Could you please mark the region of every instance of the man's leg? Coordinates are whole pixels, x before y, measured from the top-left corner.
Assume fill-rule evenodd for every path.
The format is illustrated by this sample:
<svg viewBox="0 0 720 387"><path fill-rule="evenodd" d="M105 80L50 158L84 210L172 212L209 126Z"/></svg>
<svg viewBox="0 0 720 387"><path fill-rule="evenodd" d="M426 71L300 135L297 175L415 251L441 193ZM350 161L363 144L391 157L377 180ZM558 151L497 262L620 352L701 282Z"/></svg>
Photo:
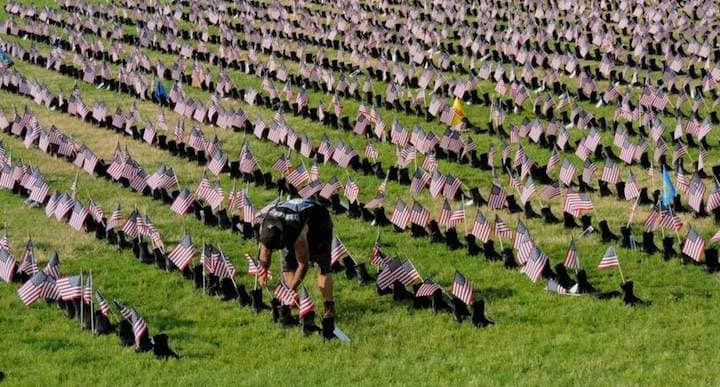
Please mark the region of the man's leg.
<svg viewBox="0 0 720 387"><path fill-rule="evenodd" d="M320 271L317 278L318 286L323 298L324 302L324 318L332 317L334 318L336 314L335 309L333 294L333 281L331 273L323 274Z"/></svg>

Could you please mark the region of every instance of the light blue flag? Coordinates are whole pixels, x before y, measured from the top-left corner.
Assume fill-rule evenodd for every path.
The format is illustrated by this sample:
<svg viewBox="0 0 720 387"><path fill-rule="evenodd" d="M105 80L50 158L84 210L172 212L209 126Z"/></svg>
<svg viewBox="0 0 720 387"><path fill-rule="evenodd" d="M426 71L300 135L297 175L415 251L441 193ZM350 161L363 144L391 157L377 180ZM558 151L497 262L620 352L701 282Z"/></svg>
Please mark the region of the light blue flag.
<svg viewBox="0 0 720 387"><path fill-rule="evenodd" d="M662 178L663 176L663 193L662 200L664 206L669 207L673 200L676 194L676 191L673 185L668 172L663 165Z"/></svg>

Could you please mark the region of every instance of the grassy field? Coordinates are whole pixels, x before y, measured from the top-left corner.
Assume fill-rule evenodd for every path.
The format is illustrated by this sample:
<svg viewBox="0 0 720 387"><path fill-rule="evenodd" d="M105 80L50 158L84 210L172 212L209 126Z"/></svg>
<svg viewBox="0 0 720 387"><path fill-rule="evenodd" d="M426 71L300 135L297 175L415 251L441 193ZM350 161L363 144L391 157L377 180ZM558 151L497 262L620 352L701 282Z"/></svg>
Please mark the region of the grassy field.
<svg viewBox="0 0 720 387"><path fill-rule="evenodd" d="M163 385L240 384L363 385L408 384L425 385L503 385L514 384L555 385L718 384L720 373L714 365L720 340L715 328L719 291L717 275L707 275L702 268L618 248L625 276L635 281L637 295L654 302L650 308L628 308L618 299L600 301L587 297L564 297L547 293L541 283L531 284L522 272L505 270L500 263L468 256L464 250L448 251L445 246L383 228L380 235L386 252L411 259L423 277L431 276L448 289L457 268L476 286L476 298L486 299L488 315L497 325L483 330L455 323L449 314L436 315L376 294L374 288L337 276L336 287L339 326L352 337L351 343L322 342L319 337L303 337L299 329L283 329L271 322L270 313L255 314L233 302L224 303L195 289L182 276L139 263L128 250L121 251L45 216L42 210L29 208L20 197L0 189L0 221L6 225L14 254L19 256L28 237L33 239L42 267L53 250L58 250L63 274L92 271L95 284L108 299L117 298L136 308L149 324L151 334L165 332L182 359L165 361L119 346L117 336L93 337L52 305L39 302L27 309L16 295L17 284L0 284L0 340L6 345L0 364L8 385L79 384ZM162 204L110 182L80 173L78 195L82 202L92 198L109 213L119 200L126 216L134 206L150 216L170 247L188 230L198 247L203 240L220 246L242 272L245 268L243 253L254 253L257 246L227 231L206 227L191 216L178 216ZM28 104L45 128L54 125L108 160L118 138L113 133L33 104L25 98L0 90L0 108L6 113ZM34 148L26 149L19 139L1 133L0 138L11 157L40 167L52 189L68 190L77 169ZM128 138L118 139L151 174L162 162L175 169L182 186L194 189L202 176L203 168ZM562 262L571 234L560 225L551 226L504 212L500 215L514 227L518 218L524 221L553 265ZM594 269L608 246L595 235L577 240L578 254L592 284L604 290L618 289L620 277L616 270L600 272ZM366 223L339 215L333 219L336 231L358 262L367 262L377 230ZM615 233L626 223L631 203L594 195L593 225L606 218ZM52 92L69 91L75 80L16 59L15 70L49 85ZM328 130L306 120L291 117L288 124L318 140L325 131L333 140L342 139L361 151L364 140L344 132ZM457 174L470 186L479 186L487 197L491 174L442 161L440 170ZM130 97L78 83L88 103L95 99L127 108L133 102ZM284 151L268 142L246 137L265 169ZM231 159L237 159L243 134L205 127L206 136L216 132ZM379 180L348 171L361 187L363 202L371 198ZM276 192L250 185L250 197L257 208L276 197ZM717 230L709 218L697 220L684 213L681 218L699 229L707 239ZM413 200L406 187L391 182L388 187L388 212L397 197ZM273 111L225 100L228 106L241 107L252 117L271 118ZM160 110L156 104L136 101L145 118L154 121ZM346 171L334 165L321 166L321 178L344 177ZM471 107L467 114L473 122L487 122L487 108ZM523 144L531 155L543 163L549 152L536 146ZM393 146L381 144L382 161L390 166L395 158ZM498 139L472 134L482 152ZM320 300L312 270L305 281L317 304ZM640 238L646 207L637 214L632 230ZM259 82L235 73L238 88ZM187 87L190 94L207 101L210 94ZM440 123L422 123L423 128L443 133ZM720 162L716 149L710 151L708 166ZM179 116L166 110L169 127L173 127ZM220 178L226 193L233 183L228 175ZM236 281L250 287L253 278L241 275ZM416 199L432 206L427 191ZM551 205L559 216L562 204L557 198ZM613 112L605 107L596 111L609 117ZM38 49L46 55L50 47L38 43ZM513 122L521 122L526 113L512 117ZM408 126L418 119L401 117ZM486 207L480 209L488 218L493 214ZM717 145L717 133L711 134L711 144ZM643 173L639 185L650 185ZM276 255L272 271L280 272ZM481 88L492 90L492 84L482 83ZM2 34L2 40L21 41ZM612 134L603 133L606 144ZM580 138L576 128L572 139Z"/></svg>

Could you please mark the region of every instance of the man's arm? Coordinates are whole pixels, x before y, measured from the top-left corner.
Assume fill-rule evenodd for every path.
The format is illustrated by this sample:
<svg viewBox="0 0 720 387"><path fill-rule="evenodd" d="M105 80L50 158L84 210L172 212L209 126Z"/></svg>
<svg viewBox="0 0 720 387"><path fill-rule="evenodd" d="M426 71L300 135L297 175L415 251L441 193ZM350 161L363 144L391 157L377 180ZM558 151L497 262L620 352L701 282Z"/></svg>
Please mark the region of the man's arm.
<svg viewBox="0 0 720 387"><path fill-rule="evenodd" d="M269 270L271 262L272 250L266 247L264 244L260 243L260 250L258 260L259 258L259 263L264 269ZM265 286L267 282L267 276L260 276L259 279L261 286Z"/></svg>
<svg viewBox="0 0 720 387"><path fill-rule="evenodd" d="M302 282L307 272L309 265L309 248L307 238L308 226L305 224L299 235L295 242L294 249L296 259L298 263L298 266L295 272L292 282L288 285L291 289L296 290Z"/></svg>

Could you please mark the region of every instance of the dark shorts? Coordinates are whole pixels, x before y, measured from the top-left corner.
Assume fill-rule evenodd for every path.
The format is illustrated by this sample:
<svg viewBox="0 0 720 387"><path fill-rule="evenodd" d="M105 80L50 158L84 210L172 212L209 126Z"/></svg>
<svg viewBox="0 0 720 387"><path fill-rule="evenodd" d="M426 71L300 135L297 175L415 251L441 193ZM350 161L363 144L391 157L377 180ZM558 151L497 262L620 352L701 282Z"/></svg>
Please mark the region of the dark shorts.
<svg viewBox="0 0 720 387"><path fill-rule="evenodd" d="M320 269L320 274L328 274L331 270L331 248L333 236L333 224L329 213L325 207L321 206L317 206L312 212L308 218L308 234L307 236L309 248L309 261ZM282 261L282 272L291 272L297 270L298 264L293 248L289 248Z"/></svg>

